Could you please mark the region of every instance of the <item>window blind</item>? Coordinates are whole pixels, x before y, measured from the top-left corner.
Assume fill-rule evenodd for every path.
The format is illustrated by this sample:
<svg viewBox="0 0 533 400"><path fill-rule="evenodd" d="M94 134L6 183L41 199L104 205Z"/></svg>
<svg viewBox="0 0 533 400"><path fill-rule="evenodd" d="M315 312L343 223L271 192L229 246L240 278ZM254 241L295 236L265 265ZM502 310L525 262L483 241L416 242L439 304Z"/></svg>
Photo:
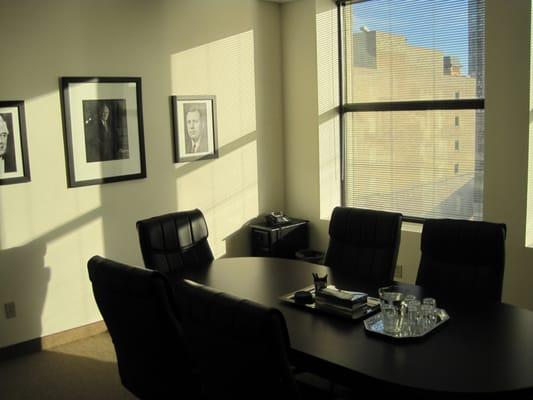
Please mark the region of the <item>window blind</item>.
<svg viewBox="0 0 533 400"><path fill-rule="evenodd" d="M368 0L343 6L344 90L344 148L345 172L343 184L344 203L348 206L402 212L408 219L445 217L478 220L482 219L483 175L484 41L484 2L477 0Z"/></svg>

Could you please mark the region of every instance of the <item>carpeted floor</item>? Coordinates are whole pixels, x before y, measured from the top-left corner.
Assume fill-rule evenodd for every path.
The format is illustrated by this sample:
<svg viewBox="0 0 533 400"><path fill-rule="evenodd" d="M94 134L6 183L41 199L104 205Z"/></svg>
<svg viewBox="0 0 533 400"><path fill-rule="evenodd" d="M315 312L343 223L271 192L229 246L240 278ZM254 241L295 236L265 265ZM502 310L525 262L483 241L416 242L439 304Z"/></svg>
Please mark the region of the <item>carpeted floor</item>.
<svg viewBox="0 0 533 400"><path fill-rule="evenodd" d="M0 362L0 398L8 400L29 399L74 399L78 400L91 399L136 399L121 384L119 379L114 348L108 333L103 333L92 337L60 346L37 353L13 359L8 361Z"/></svg>
<svg viewBox="0 0 533 400"><path fill-rule="evenodd" d="M116 362L116 357L110 335L106 332L88 338L29 355L23 356L6 361L0 362L0 400L18 400L22 399L51 400L71 399L76 400L131 400L136 398L121 385ZM298 374L299 381L322 390L324 400L330 399L330 382L311 374ZM343 387L336 384L335 392L343 394L343 398L348 398Z"/></svg>

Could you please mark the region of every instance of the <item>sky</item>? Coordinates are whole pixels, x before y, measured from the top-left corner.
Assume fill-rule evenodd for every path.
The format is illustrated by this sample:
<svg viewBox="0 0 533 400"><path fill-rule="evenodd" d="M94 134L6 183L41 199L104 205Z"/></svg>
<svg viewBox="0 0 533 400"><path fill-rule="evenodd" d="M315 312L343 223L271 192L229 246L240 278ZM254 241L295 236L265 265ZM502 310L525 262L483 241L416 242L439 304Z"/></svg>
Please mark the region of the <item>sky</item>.
<svg viewBox="0 0 533 400"><path fill-rule="evenodd" d="M352 4L353 15L352 19L354 32L359 31L362 26L366 26L370 31L374 30L398 34L406 36L408 43L415 46L437 49L448 55L458 57L463 67L461 72L468 73L468 0L373 0Z"/></svg>

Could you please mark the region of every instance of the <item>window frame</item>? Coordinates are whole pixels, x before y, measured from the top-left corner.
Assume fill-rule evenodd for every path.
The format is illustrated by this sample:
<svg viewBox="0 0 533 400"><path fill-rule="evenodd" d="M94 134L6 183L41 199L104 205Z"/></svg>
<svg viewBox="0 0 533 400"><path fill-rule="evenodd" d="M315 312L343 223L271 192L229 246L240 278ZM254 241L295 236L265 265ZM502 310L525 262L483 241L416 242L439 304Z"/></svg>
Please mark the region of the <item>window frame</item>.
<svg viewBox="0 0 533 400"><path fill-rule="evenodd" d="M337 19L338 47L337 45L339 68L339 111L340 145L340 192L341 206L346 206L346 194L345 190L346 180L346 128L345 119L348 114L359 112L413 111L461 110L485 110L485 99L483 91L483 97L466 99L460 99L455 91L455 99L435 100L423 100L389 101L350 103L345 102L346 89L345 84L345 51L343 8L352 4L361 3L374 0L335 0L337 7ZM403 215L403 221L423 224L427 218L407 215ZM377 207L376 210L382 210Z"/></svg>

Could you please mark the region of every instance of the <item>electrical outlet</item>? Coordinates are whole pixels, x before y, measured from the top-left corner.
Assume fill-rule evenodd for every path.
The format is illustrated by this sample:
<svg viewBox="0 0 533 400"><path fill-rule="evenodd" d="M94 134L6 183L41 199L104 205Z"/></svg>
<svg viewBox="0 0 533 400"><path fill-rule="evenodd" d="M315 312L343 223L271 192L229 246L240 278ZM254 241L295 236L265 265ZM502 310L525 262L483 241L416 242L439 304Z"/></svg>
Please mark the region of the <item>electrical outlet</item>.
<svg viewBox="0 0 533 400"><path fill-rule="evenodd" d="M397 278L402 278L403 274L403 266L400 264L398 264L395 269L394 277Z"/></svg>
<svg viewBox="0 0 533 400"><path fill-rule="evenodd" d="M4 304L4 308L5 314L6 319L15 318L16 316L16 311L15 302L9 302Z"/></svg>

